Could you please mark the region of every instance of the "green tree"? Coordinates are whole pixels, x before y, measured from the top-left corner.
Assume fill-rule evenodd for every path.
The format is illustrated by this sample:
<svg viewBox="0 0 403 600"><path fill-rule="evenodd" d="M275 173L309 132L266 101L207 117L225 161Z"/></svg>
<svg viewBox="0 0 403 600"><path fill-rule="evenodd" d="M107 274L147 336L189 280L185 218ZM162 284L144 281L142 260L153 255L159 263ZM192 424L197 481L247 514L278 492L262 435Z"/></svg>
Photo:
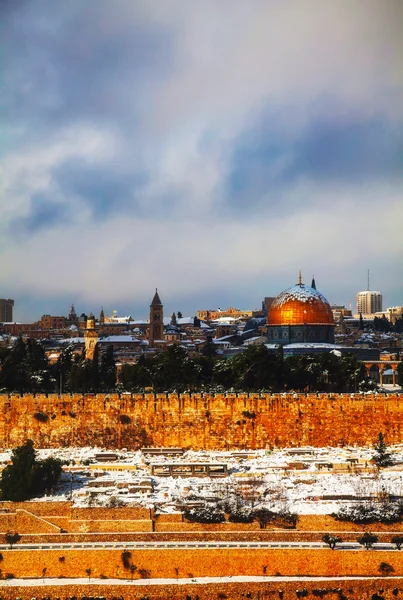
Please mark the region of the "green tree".
<svg viewBox="0 0 403 600"><path fill-rule="evenodd" d="M61 474L62 469L60 461L50 457L43 461L37 461L32 440L28 440L25 444L13 450L11 460L11 464L6 466L2 473L0 484L1 500L23 501L31 497L43 494L45 489L49 489L55 486Z"/></svg>
<svg viewBox="0 0 403 600"><path fill-rule="evenodd" d="M5 540L7 544L9 544L10 549L12 549L13 545L19 541L21 540L21 536L19 533L10 531L5 534Z"/></svg>
<svg viewBox="0 0 403 600"><path fill-rule="evenodd" d="M391 541L391 543L396 545L397 550L400 550L403 544L403 535L401 534L396 535L392 536Z"/></svg>
<svg viewBox="0 0 403 600"><path fill-rule="evenodd" d="M336 547L337 543L339 543L343 541L341 537L335 536L328 533L326 533L322 538L323 542L325 542L333 551Z"/></svg>
<svg viewBox="0 0 403 600"><path fill-rule="evenodd" d="M108 346L101 359L100 372L100 380L101 386L104 391L109 391L114 389L116 385L116 365L114 357L114 352L113 345L108 345Z"/></svg>
<svg viewBox="0 0 403 600"><path fill-rule="evenodd" d="M363 546L368 550L368 549L372 549L374 543L378 542L378 537L370 532L365 532L363 535L357 538L358 543Z"/></svg>
<svg viewBox="0 0 403 600"><path fill-rule="evenodd" d="M98 392L100 385L100 379L99 356L99 342L95 346L93 358L90 362L91 374L91 378L89 383L91 391Z"/></svg>
<svg viewBox="0 0 403 600"><path fill-rule="evenodd" d="M216 344L212 341L212 337L211 336L207 336L206 342L202 350L202 354L204 357L211 358L215 358L217 357L217 353Z"/></svg>
<svg viewBox="0 0 403 600"><path fill-rule="evenodd" d="M392 465L393 461L390 453L385 442L384 436L382 432L379 432L377 440L374 446L375 451L373 459L377 467L386 467Z"/></svg>
<svg viewBox="0 0 403 600"><path fill-rule="evenodd" d="M41 344L35 340L30 339L25 343L20 336L15 342L12 348L5 350L0 357L1 361L0 378L0 387L8 391L18 391L19 393L34 392L45 392L52 391L53 387L53 383L51 377L51 371L43 348Z"/></svg>
<svg viewBox="0 0 403 600"><path fill-rule="evenodd" d="M260 508L253 512L255 517L258 521L261 529L266 529L267 525L275 519L276 515L274 512L264 507Z"/></svg>

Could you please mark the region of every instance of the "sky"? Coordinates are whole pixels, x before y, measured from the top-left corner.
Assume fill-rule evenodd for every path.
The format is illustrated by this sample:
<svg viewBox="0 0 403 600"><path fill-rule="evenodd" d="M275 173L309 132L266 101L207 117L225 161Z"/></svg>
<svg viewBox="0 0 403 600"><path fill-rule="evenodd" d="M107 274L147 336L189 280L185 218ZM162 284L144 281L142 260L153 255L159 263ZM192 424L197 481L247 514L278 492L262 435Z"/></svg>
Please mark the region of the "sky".
<svg viewBox="0 0 403 600"><path fill-rule="evenodd" d="M77 312L112 312L144 319L157 286L166 314L176 311L193 316L198 309L259 307L265 296L274 296L297 282L299 268L307 284L315 274L317 287L331 303L354 304L356 293L367 288L367 268L370 272L370 288L383 292L384 306L403 305L403 7L401 0L184 0L1 0L0 15L0 297L15 299L14 318L29 323L44 314L67 314L73 302Z"/></svg>

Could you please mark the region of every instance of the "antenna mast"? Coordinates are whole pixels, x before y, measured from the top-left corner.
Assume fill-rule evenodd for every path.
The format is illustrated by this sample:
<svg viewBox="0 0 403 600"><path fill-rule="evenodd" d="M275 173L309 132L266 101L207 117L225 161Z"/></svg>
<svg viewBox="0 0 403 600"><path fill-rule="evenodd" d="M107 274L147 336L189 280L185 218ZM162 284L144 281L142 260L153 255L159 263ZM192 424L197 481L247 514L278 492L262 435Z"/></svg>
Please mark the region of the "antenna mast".
<svg viewBox="0 0 403 600"><path fill-rule="evenodd" d="M367 288L368 292L370 290L369 275L369 270L368 268L367 279Z"/></svg>

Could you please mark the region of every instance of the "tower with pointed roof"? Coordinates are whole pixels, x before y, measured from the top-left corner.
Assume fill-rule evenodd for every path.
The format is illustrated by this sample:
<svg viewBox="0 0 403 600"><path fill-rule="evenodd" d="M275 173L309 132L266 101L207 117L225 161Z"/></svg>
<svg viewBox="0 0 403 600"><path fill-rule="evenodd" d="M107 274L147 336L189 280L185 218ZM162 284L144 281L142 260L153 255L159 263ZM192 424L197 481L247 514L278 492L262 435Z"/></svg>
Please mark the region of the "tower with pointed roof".
<svg viewBox="0 0 403 600"><path fill-rule="evenodd" d="M104 324L105 320L104 311L103 312L103 307L101 307L101 310L99 320L99 324L102 326Z"/></svg>
<svg viewBox="0 0 403 600"><path fill-rule="evenodd" d="M159 297L157 289L156 289L154 297L150 305L150 315L149 338L149 342L150 346L153 346L155 341L163 339L163 306Z"/></svg>

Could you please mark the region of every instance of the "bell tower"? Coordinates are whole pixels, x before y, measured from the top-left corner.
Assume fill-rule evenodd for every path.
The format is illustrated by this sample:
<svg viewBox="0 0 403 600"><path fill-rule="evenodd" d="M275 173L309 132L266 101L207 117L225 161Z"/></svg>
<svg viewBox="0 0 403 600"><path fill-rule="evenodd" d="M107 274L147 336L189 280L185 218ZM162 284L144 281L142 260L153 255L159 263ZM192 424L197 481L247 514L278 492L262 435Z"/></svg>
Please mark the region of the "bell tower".
<svg viewBox="0 0 403 600"><path fill-rule="evenodd" d="M150 315L149 338L149 345L153 347L155 340L163 340L163 306L159 297L157 289L156 289L154 297L150 306Z"/></svg>
<svg viewBox="0 0 403 600"><path fill-rule="evenodd" d="M84 334L85 343L86 359L93 360L95 349L98 342L98 334L95 328L95 320L94 315L90 314L87 320L86 328Z"/></svg>

